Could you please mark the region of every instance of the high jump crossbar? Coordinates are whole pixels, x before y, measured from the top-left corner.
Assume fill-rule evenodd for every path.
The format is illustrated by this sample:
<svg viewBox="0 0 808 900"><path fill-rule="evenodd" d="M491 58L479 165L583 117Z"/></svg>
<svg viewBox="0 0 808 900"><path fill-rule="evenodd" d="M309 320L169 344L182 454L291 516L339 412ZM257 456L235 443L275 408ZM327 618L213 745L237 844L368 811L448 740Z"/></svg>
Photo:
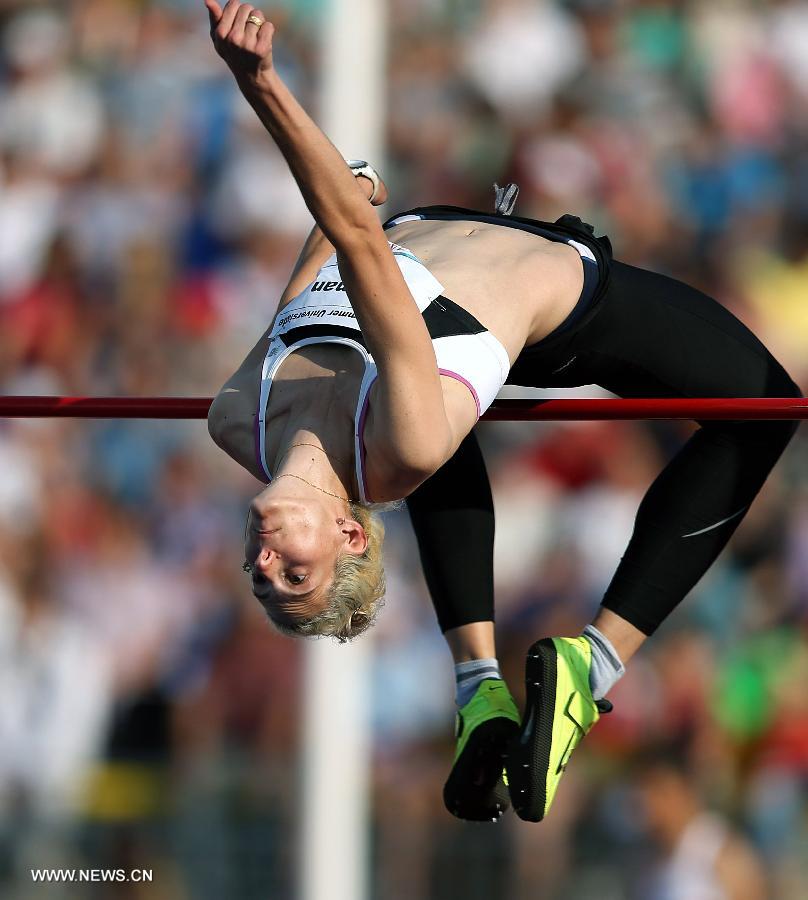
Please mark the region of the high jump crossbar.
<svg viewBox="0 0 808 900"><path fill-rule="evenodd" d="M808 420L808 398L698 398L692 399L645 398L641 399L498 399L482 418L487 421L551 421L602 420ZM0 396L0 418L73 418L204 419L212 402L212 398L172 397L142 397Z"/></svg>

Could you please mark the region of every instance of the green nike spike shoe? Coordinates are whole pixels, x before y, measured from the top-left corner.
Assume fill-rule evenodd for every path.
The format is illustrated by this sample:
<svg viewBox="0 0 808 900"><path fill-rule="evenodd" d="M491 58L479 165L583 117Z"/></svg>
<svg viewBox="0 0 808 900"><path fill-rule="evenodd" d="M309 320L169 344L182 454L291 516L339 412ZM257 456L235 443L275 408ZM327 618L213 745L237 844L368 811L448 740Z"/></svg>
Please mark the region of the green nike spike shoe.
<svg viewBox="0 0 808 900"><path fill-rule="evenodd" d="M481 682L471 700L457 712L457 747L452 770L444 788L444 802L448 811L458 818L474 821L497 821L509 806L508 790L503 777L504 762L508 745L519 732L519 717L518 710L504 681L499 679L488 679Z"/></svg>
<svg viewBox="0 0 808 900"><path fill-rule="evenodd" d="M506 768L511 801L518 816L524 820L538 822L546 816L573 751L599 718L600 713L610 711L612 707L608 700L594 701L590 689L591 646L585 637L544 639L535 643L528 652L526 664L526 706L520 733L510 746Z"/></svg>

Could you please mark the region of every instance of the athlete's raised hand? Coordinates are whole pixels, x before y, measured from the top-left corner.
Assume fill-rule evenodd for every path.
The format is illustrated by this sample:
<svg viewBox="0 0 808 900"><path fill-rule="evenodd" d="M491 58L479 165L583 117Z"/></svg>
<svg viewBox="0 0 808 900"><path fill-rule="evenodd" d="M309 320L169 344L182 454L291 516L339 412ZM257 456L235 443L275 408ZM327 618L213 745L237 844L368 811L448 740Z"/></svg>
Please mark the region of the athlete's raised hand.
<svg viewBox="0 0 808 900"><path fill-rule="evenodd" d="M223 7L215 0L204 0L211 22L211 37L218 53L223 58L238 80L255 81L272 70L272 45L274 26L266 20L262 12L251 4L228 0Z"/></svg>

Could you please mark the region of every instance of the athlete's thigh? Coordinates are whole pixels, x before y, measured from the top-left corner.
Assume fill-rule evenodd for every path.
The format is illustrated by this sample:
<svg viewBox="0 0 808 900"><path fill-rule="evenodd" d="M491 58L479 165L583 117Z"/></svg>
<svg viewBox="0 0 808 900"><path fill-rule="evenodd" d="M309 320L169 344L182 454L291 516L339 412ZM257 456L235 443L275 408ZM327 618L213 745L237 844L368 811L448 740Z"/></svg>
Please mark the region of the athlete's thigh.
<svg viewBox="0 0 808 900"><path fill-rule="evenodd" d="M798 390L782 367L754 334L720 303L698 290L666 276L616 262L613 266L610 286L601 311L576 338L574 348L580 361L580 375L622 396L769 396L794 395Z"/></svg>

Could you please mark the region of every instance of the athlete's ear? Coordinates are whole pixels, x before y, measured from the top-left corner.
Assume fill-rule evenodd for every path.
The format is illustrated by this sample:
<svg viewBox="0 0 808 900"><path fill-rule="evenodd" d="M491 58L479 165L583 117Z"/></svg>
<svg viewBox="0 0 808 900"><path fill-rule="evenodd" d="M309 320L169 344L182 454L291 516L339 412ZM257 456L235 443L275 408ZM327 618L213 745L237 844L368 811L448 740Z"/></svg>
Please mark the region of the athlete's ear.
<svg viewBox="0 0 808 900"><path fill-rule="evenodd" d="M361 556L367 548L368 544L368 537L360 523L352 519L345 519L340 528L344 542L342 545L344 551L352 555Z"/></svg>

